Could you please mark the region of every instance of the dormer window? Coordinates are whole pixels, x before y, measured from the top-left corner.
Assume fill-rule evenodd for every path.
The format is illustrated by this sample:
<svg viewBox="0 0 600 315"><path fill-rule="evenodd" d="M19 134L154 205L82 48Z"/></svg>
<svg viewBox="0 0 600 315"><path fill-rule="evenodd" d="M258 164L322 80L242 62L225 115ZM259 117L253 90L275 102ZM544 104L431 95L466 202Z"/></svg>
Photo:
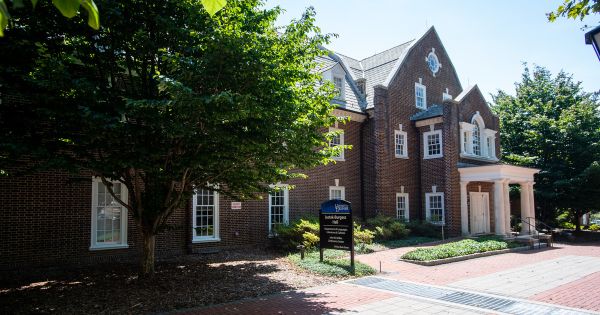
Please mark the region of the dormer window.
<svg viewBox="0 0 600 315"><path fill-rule="evenodd" d="M362 95L366 95L366 80L364 79L358 79L356 82L357 86L359 90Z"/></svg>
<svg viewBox="0 0 600 315"><path fill-rule="evenodd" d="M495 149L495 136L497 132L495 130L487 129L486 130L484 122L478 111L472 118L471 123L465 122L460 122L460 147L461 151L460 156L464 158L468 158L482 160L497 161Z"/></svg>
<svg viewBox="0 0 600 315"><path fill-rule="evenodd" d="M427 109L426 98L426 89L425 85L422 84L422 82L421 78L419 78L419 82L415 82L415 104L417 108L422 109Z"/></svg>
<svg viewBox="0 0 600 315"><path fill-rule="evenodd" d="M338 76L334 76L333 79L333 81L337 94L336 98L340 100L344 100L344 81L342 77Z"/></svg>

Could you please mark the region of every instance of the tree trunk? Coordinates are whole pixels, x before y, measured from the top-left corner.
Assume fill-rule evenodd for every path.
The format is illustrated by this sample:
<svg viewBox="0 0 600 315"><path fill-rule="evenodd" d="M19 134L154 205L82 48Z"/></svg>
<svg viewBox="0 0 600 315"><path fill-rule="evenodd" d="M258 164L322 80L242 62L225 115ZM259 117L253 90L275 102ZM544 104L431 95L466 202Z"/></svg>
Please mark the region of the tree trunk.
<svg viewBox="0 0 600 315"><path fill-rule="evenodd" d="M141 276L146 277L150 277L154 274L155 268L155 239L156 235L149 231L143 231L143 251L141 265Z"/></svg>

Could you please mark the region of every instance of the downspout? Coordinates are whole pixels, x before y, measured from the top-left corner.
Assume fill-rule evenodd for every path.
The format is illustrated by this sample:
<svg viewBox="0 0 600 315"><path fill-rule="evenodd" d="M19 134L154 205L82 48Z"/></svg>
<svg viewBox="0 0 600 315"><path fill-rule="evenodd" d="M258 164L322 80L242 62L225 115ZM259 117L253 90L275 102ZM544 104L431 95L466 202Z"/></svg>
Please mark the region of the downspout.
<svg viewBox="0 0 600 315"><path fill-rule="evenodd" d="M359 144L360 142L359 148L360 160L359 158L360 167L359 171L360 185L361 209L361 218L363 222L366 222L366 208L365 195L364 172L365 165L364 160L364 126L368 123L369 119L368 113L367 118L361 123L359 131Z"/></svg>

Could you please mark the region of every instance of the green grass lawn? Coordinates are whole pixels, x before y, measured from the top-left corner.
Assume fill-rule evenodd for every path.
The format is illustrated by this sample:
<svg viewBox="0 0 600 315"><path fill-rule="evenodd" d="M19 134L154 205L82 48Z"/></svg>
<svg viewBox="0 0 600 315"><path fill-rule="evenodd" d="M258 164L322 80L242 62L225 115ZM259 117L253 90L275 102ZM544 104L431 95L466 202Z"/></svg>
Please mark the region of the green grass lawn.
<svg viewBox="0 0 600 315"><path fill-rule="evenodd" d="M482 237L475 239L467 239L455 242L448 243L426 248L419 248L406 253L401 257L402 259L418 261L427 261L455 257L464 256L472 254L512 248L520 246L518 243L505 241L498 237L488 236L490 237Z"/></svg>
<svg viewBox="0 0 600 315"><path fill-rule="evenodd" d="M349 252L338 250L332 250L326 249L324 253L324 261L320 263L319 254L319 250L306 253L304 260L301 260L299 253L293 253L288 255L288 259L294 264L299 267L317 274L328 276L341 277L352 276L351 270ZM355 276L364 276L371 275L376 273L376 270L367 265L359 262L355 259Z"/></svg>

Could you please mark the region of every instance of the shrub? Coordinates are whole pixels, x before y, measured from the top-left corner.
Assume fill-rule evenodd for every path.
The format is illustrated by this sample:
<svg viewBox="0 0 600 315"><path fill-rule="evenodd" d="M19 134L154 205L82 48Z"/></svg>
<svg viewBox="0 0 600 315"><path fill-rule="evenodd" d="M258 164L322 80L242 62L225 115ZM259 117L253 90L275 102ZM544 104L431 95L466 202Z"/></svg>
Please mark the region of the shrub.
<svg viewBox="0 0 600 315"><path fill-rule="evenodd" d="M375 237L375 232L371 230L367 229L363 229L360 225L354 222L354 229L353 233L355 246L358 252L363 253L361 252L366 252L367 245L372 244Z"/></svg>
<svg viewBox="0 0 600 315"><path fill-rule="evenodd" d="M593 224L589 226L589 230L592 231L599 231L600 229L600 225L596 224Z"/></svg>
<svg viewBox="0 0 600 315"><path fill-rule="evenodd" d="M288 225L280 225L275 228L275 242L277 247L284 250L296 250L298 245L304 245L307 250L315 248L319 243L319 224L318 219L311 217L297 220Z"/></svg>
<svg viewBox="0 0 600 315"><path fill-rule="evenodd" d="M404 254L401 258L409 260L421 261L425 261L441 259L468 255L472 254L504 249L511 247L507 242L493 239L483 239L477 240L467 239L459 241L448 243L432 247L424 248L419 248L411 251Z"/></svg>
<svg viewBox="0 0 600 315"><path fill-rule="evenodd" d="M410 221L407 225L412 235L417 236L429 237L434 238L441 239L441 227L428 222L414 221Z"/></svg>
<svg viewBox="0 0 600 315"><path fill-rule="evenodd" d="M564 229L570 229L574 230L576 228L574 224L570 222L566 221L560 223L560 227Z"/></svg>
<svg viewBox="0 0 600 315"><path fill-rule="evenodd" d="M396 239L402 239L407 237L410 232L403 223L397 220L396 218L379 214L375 217L367 220L367 226L374 230L375 237L378 241L382 241Z"/></svg>

